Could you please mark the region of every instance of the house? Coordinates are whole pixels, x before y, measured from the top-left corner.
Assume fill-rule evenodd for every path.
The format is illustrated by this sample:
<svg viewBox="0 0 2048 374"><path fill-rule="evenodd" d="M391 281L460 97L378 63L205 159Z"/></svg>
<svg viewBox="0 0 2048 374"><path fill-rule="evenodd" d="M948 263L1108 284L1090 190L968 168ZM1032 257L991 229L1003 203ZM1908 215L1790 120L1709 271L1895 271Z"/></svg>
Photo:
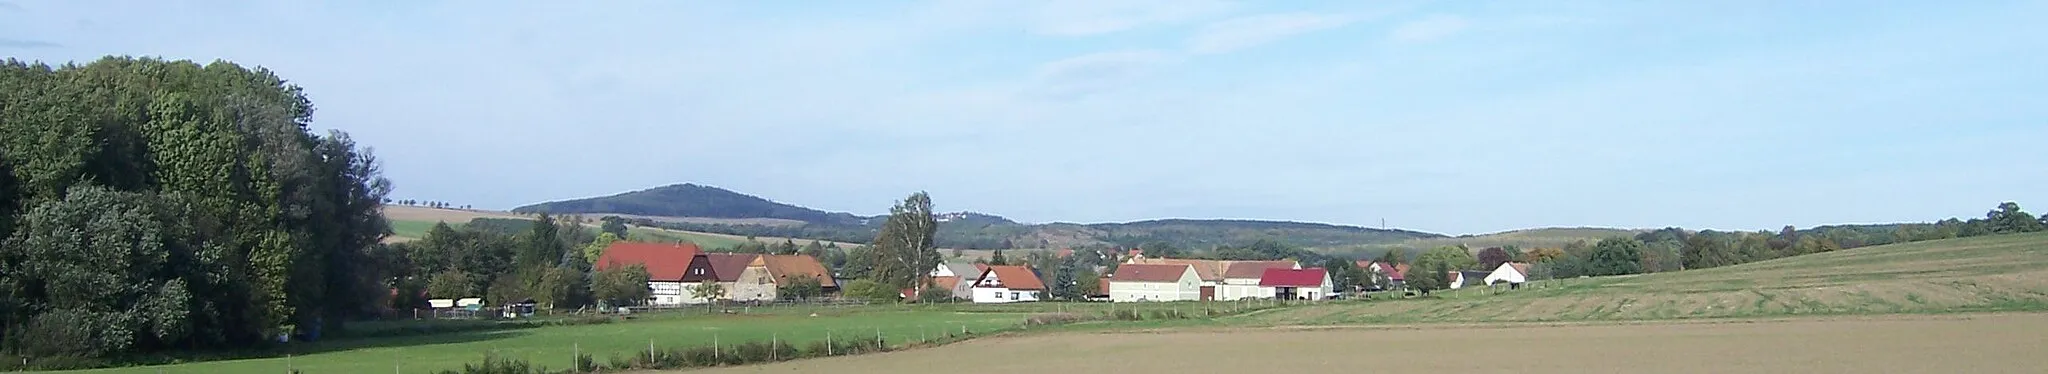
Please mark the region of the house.
<svg viewBox="0 0 2048 374"><path fill-rule="evenodd" d="M1203 281L1197 274L1194 266L1183 264L1125 264L1120 266L1110 279L1109 297L1112 302L1163 301L1185 301L1200 300L1202 295Z"/></svg>
<svg viewBox="0 0 2048 374"><path fill-rule="evenodd" d="M1035 272L1026 266L1005 265L988 266L972 285L972 301L976 303L1004 303L1038 301L1046 289Z"/></svg>
<svg viewBox="0 0 2048 374"><path fill-rule="evenodd" d="M682 304L699 304L719 300L732 300L739 278L746 268L755 260L758 255L739 253L720 253L700 252L691 261L682 281ZM721 284L723 294L708 299L696 297L694 289L705 282Z"/></svg>
<svg viewBox="0 0 2048 374"><path fill-rule="evenodd" d="M1106 276L1098 277L1097 287L1088 291L1084 298L1088 301L1106 301L1110 300L1111 278Z"/></svg>
<svg viewBox="0 0 2048 374"><path fill-rule="evenodd" d="M1495 269L1483 279L1485 284L1494 284L1498 282L1505 282L1509 283L1511 288L1516 288L1518 285L1527 281L1530 264L1518 262L1508 262Z"/></svg>
<svg viewBox="0 0 2048 374"><path fill-rule="evenodd" d="M1269 288L1276 298L1294 300L1319 300L1327 298L1334 292L1333 283L1327 271L1322 268L1310 268L1296 269L1272 268L1266 270L1261 278L1260 287Z"/></svg>
<svg viewBox="0 0 2048 374"><path fill-rule="evenodd" d="M1465 278L1463 276L1464 273L1459 271L1447 271L1445 288L1450 289L1460 289L1467 283Z"/></svg>
<svg viewBox="0 0 2048 374"><path fill-rule="evenodd" d="M1488 284L1483 281L1490 273L1489 271L1459 271L1460 275L1462 286L1483 286Z"/></svg>
<svg viewBox="0 0 2048 374"><path fill-rule="evenodd" d="M754 255L754 259L740 272L734 287L728 292L732 300L741 301L773 301L780 298L779 292L780 288L804 280L816 281L825 293L829 294L837 291L837 285L823 265L814 257L802 255Z"/></svg>
<svg viewBox="0 0 2048 374"><path fill-rule="evenodd" d="M701 251L695 244L687 243L674 244L658 243L626 242L621 241L613 243L604 250L595 264L595 268L600 271L634 265L643 265L649 274L650 305L682 305L688 296L688 291L684 284L686 271Z"/></svg>
<svg viewBox="0 0 2048 374"><path fill-rule="evenodd" d="M947 277L952 277L951 281L943 281L942 287L949 290L955 298L964 299L971 298L972 281L987 269L988 265L965 262L950 262L938 265L930 274L936 282Z"/></svg>
<svg viewBox="0 0 2048 374"><path fill-rule="evenodd" d="M1238 261L1229 263L1222 277L1223 281L1215 295L1214 299L1228 301L1246 298L1274 298L1271 289L1260 287L1261 279L1266 270L1278 268L1285 269L1300 269L1299 263L1291 261Z"/></svg>
<svg viewBox="0 0 2048 374"><path fill-rule="evenodd" d="M1411 266L1407 264L1394 264L1383 262L1375 262L1370 264L1366 269L1367 271L1377 273L1385 276L1389 279L1390 289L1398 289L1405 288L1405 276Z"/></svg>

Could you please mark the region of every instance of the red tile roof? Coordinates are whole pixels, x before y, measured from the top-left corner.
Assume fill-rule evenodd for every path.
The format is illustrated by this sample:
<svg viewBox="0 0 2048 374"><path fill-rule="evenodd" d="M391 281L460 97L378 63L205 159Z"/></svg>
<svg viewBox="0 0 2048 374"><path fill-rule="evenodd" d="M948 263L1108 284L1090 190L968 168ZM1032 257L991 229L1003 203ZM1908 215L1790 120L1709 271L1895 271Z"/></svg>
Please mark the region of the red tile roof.
<svg viewBox="0 0 2048 374"><path fill-rule="evenodd" d="M1003 288L1015 290L1046 290L1044 284L1030 268L1025 266L1005 265L988 266L981 278L985 279L988 273L994 273Z"/></svg>
<svg viewBox="0 0 2048 374"><path fill-rule="evenodd" d="M1227 270L1223 273L1223 278L1228 279L1257 279L1261 278L1267 269L1277 268L1290 269L1296 267L1296 263L1291 261L1239 261L1229 263Z"/></svg>
<svg viewBox="0 0 2048 374"><path fill-rule="evenodd" d="M1124 264L1119 266L1111 279L1120 282L1162 282L1167 283L1178 282L1191 266L1184 264Z"/></svg>
<svg viewBox="0 0 2048 374"><path fill-rule="evenodd" d="M1383 262L1378 263L1382 269L1392 269L1392 274L1386 274L1390 280L1400 281L1405 279L1405 274L1411 266L1407 264L1390 264Z"/></svg>
<svg viewBox="0 0 2048 374"><path fill-rule="evenodd" d="M802 278L806 277L817 279L821 286L828 288L838 287L827 269L814 257L802 255L760 255L761 261L775 279L778 284L784 284L792 278Z"/></svg>
<svg viewBox="0 0 2048 374"><path fill-rule="evenodd" d="M686 243L680 244L625 242L614 242L603 251L595 265L597 270L607 270L616 266L639 265L645 266L652 280L680 281L691 260L701 250L694 244Z"/></svg>
<svg viewBox="0 0 2048 374"><path fill-rule="evenodd" d="M1327 277L1327 272L1321 268L1289 269L1281 268L1267 269L1261 278L1260 287L1320 287L1324 285L1324 281Z"/></svg>

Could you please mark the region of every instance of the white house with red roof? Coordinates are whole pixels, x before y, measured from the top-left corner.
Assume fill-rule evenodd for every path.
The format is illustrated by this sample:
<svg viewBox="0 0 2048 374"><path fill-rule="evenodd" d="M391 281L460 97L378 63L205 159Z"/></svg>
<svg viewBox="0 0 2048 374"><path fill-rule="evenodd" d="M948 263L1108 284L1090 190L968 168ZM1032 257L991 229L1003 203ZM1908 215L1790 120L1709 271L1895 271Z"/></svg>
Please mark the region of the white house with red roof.
<svg viewBox="0 0 2048 374"><path fill-rule="evenodd" d="M1265 270L1276 268L1293 269L1300 269L1299 263L1292 261L1235 261L1228 263L1222 277L1222 283L1215 294L1215 300L1232 301L1247 298L1273 298L1272 289L1259 286Z"/></svg>
<svg viewBox="0 0 2048 374"><path fill-rule="evenodd" d="M1108 294L1111 302L1172 301L1191 301L1200 300L1203 281L1197 274L1192 265L1182 264L1124 264L1110 277Z"/></svg>
<svg viewBox="0 0 2048 374"><path fill-rule="evenodd" d="M688 288L685 283L686 270L691 268L692 261L701 251L695 244L687 243L676 244L628 242L614 242L604 250L594 265L597 270L607 270L619 267L637 265L644 266L649 275L650 298L648 302L652 305L678 305L689 301Z"/></svg>
<svg viewBox="0 0 2048 374"><path fill-rule="evenodd" d="M1321 300L1329 297L1334 291L1333 281L1326 270L1322 268L1306 268L1300 269L1272 268L1266 270L1261 278L1260 287L1270 289L1277 299Z"/></svg>
<svg viewBox="0 0 2048 374"><path fill-rule="evenodd" d="M987 266L972 285L972 301L976 303L1004 303L1040 301L1046 288L1035 272L1026 266L999 266Z"/></svg>

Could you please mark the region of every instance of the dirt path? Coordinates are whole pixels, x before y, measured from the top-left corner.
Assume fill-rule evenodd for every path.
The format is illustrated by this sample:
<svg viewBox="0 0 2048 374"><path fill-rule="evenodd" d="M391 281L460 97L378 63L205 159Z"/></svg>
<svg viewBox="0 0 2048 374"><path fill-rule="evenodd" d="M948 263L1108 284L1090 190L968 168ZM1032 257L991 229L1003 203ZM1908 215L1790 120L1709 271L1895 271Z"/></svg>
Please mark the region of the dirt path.
<svg viewBox="0 0 2048 374"><path fill-rule="evenodd" d="M1439 325L1322 329L1279 328L1146 333L1058 334L985 339L933 349L709 370L713 373L1074 373L1224 373L1315 372L1598 373L1891 373L2042 372L2048 361L2048 314L1993 314L1977 315L1851 317L1819 319L1661 323L1461 326Z"/></svg>

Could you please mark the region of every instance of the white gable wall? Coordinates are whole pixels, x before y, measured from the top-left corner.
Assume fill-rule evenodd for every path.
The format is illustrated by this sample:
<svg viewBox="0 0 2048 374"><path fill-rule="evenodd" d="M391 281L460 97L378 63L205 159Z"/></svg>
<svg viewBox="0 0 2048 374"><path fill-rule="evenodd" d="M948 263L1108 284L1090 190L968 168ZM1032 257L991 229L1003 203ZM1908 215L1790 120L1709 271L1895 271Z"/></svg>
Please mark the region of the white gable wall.
<svg viewBox="0 0 2048 374"><path fill-rule="evenodd" d="M1526 276L1511 266L1511 263L1504 263L1494 270L1485 278L1484 283L1489 284L1493 284L1497 282L1507 282L1513 284L1523 283L1527 281Z"/></svg>
<svg viewBox="0 0 2048 374"><path fill-rule="evenodd" d="M1192 301L1200 299L1200 294L1203 283L1191 268L1186 268L1181 278L1175 282L1147 282L1117 281L1112 277L1110 287L1110 297L1113 302L1160 301Z"/></svg>

